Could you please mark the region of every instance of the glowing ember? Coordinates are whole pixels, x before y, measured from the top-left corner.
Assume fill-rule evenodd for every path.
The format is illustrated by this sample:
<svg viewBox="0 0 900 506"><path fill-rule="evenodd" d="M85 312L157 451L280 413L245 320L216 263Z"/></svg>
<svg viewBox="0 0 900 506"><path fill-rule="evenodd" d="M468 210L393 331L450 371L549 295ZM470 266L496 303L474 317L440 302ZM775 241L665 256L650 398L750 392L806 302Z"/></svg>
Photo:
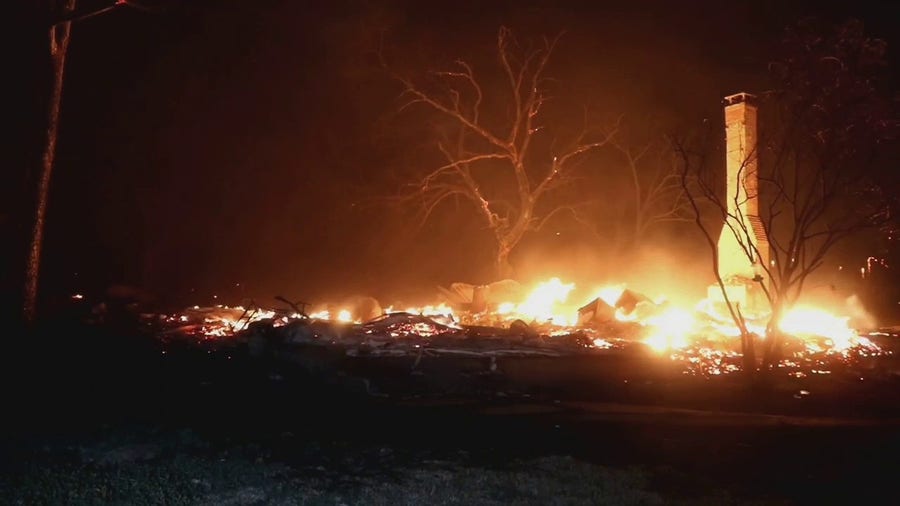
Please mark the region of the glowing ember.
<svg viewBox="0 0 900 506"><path fill-rule="evenodd" d="M605 340L600 338L597 338L592 341L592 343L595 348L602 349L608 349L613 347L613 344L608 341Z"/></svg>
<svg viewBox="0 0 900 506"><path fill-rule="evenodd" d="M567 336L582 335L584 346L595 350L621 348L632 343L640 343L683 366L685 373L711 376L739 371L741 362L739 330L726 310L709 300L702 300L692 309L678 307L664 297L642 299L630 305L621 306L578 328L578 309L587 302L600 299L610 307L619 305L627 288L624 284L608 285L594 291L594 295L586 300L568 301L577 286L555 277L536 285L523 300L502 302L482 313L458 312L446 304L409 307L398 313L391 307L385 308L382 316L369 322L355 321L352 312L347 308L315 311L307 315L279 313L267 310L222 306L203 308L196 306L166 320L169 324L190 329L190 333L206 338L219 338L233 335L248 328L251 323L269 319L274 327L300 319L352 327L349 335L383 336L389 339L412 338L429 338L441 335L466 335L467 325L488 326L506 326L515 320L524 320L550 345L567 342ZM844 361L887 353L849 326L849 318L837 316L819 308L799 306L787 311L778 326L786 336L790 352L777 366L793 377L832 373L828 367L835 359ZM747 330L759 339L765 339L768 314L746 314Z"/></svg>
<svg viewBox="0 0 900 506"><path fill-rule="evenodd" d="M690 312L676 308L671 308L660 314L647 319L645 323L651 330L651 335L643 341L656 351L664 351L670 349L681 349L689 346L689 336L696 327L694 316Z"/></svg>
<svg viewBox="0 0 900 506"><path fill-rule="evenodd" d="M313 319L324 320L330 320L331 316L330 312L326 310L320 310L322 311L317 311L309 314L309 317Z"/></svg>
<svg viewBox="0 0 900 506"><path fill-rule="evenodd" d="M421 307L406 308L405 312L412 314L416 314L424 316L434 316L453 317L454 313L452 309L444 303L436 306L428 305ZM390 313L392 312L389 307L385 312Z"/></svg>
<svg viewBox="0 0 900 506"><path fill-rule="evenodd" d="M858 344L861 338L855 331L849 328L848 324L849 318L841 318L819 309L807 307L797 307L788 312L780 322L779 327L783 332L800 338L823 337L830 340L829 347L833 352L842 352Z"/></svg>

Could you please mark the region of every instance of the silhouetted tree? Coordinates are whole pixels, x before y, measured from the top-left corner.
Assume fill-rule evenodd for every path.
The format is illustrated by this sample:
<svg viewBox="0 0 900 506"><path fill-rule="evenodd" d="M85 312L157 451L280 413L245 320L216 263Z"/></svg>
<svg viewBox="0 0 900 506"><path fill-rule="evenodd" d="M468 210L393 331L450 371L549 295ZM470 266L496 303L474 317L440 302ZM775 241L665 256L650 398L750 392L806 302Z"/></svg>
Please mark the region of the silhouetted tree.
<svg viewBox="0 0 900 506"><path fill-rule="evenodd" d="M767 322L761 367L770 370L780 359L784 338L778 326L783 315L799 299L809 275L821 266L832 247L863 230L883 225L891 219L889 193L896 189L883 187L877 169L884 169L878 156L896 137L897 119L896 102L881 85L884 75L886 42L865 35L861 22L853 20L823 30L814 20L805 20L788 30L778 58L770 64L775 88L760 94L760 134L757 151L748 155L758 160L760 222L769 240L769 255L762 254L753 238L753 219L729 210L728 202L741 196L722 194L710 172L710 135L691 142L681 138L677 144L682 161L684 177L695 176L696 186L688 193L699 226L712 248L715 274L732 316L744 335L745 369L756 369L751 339L740 308L728 299L718 267L715 233L701 217L703 206L709 206L740 245L749 260L770 257L772 262L760 266L764 274L756 279L771 310Z"/></svg>
<svg viewBox="0 0 900 506"><path fill-rule="evenodd" d="M455 69L431 73L431 80L414 78L386 67L403 88L401 111L419 106L445 120L433 133L434 142L444 161L441 165L423 170L404 194L402 200L418 209L423 223L439 205L454 198L469 203L492 233L496 246L495 265L498 276L507 277L513 272L508 257L527 232L537 229L553 215L570 207L552 199L554 192L571 181L578 162L590 153L608 144L616 131L618 125L594 128L587 112L575 121L576 127L558 124L549 110L555 103L546 69L560 37L545 38L537 44L520 45L509 29L502 27L497 34L496 51L499 74L494 80L479 77L471 64L458 59Z"/></svg>
<svg viewBox="0 0 900 506"><path fill-rule="evenodd" d="M689 221L692 217L687 194L682 185L678 154L664 136L650 132L649 139L640 144L625 139L623 135L618 135L609 141L616 157L609 162L623 170L627 180L621 196L614 198L608 194L604 199L620 210L613 218L616 222L614 241L621 252L626 254L630 250L643 244L651 232L657 227L672 223ZM603 220L605 213L610 211L607 206L595 218L595 222ZM647 129L643 124L636 127Z"/></svg>

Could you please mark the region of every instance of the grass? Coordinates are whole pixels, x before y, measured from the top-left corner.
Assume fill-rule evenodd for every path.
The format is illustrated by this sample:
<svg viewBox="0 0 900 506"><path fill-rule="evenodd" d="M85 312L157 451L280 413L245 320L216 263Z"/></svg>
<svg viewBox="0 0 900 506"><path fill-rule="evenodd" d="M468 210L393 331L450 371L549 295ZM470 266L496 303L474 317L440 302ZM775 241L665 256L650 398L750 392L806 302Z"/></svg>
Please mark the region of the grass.
<svg viewBox="0 0 900 506"><path fill-rule="evenodd" d="M381 506L422 505L576 505L580 504L639 505L682 504L686 505L771 504L764 502L748 502L718 490L689 497L677 497L652 490L657 471L640 467L607 467L580 461L568 456L549 456L512 461L502 465L486 466L468 461L464 456L445 460L417 458L399 462L391 457L366 469L341 465L340 460L360 462L354 448L343 448L344 456L321 455L323 465L315 465L315 456L305 464L291 466L268 459L266 450L252 445L212 445L188 431L146 433L130 430L47 446L22 456L0 480L0 503L15 505L251 505L262 504L289 505L364 505ZM333 452L335 447L320 446L317 452ZM382 454L391 455L391 449L384 448Z"/></svg>

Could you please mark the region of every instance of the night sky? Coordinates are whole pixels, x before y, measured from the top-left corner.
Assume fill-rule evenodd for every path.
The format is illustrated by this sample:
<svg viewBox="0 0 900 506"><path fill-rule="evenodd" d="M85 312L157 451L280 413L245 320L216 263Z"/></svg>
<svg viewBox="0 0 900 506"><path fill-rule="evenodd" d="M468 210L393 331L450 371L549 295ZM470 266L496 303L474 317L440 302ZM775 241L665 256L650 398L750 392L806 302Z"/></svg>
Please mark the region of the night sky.
<svg viewBox="0 0 900 506"><path fill-rule="evenodd" d="M720 97L740 91L756 91L765 86L766 64L785 27L808 13L839 21L851 15L864 21L868 34L888 40L896 85L899 10L895 2L849 2L822 12L822 2L738 1L630 2L520 1L470 2L368 2L221 1L153 2L163 8L149 12L125 8L75 23L66 72L57 163L51 193L42 284L47 294L92 293L116 283L131 284L179 300L238 302L241 297L308 299L363 293L384 297L455 281L488 281L492 246L482 226L463 211L446 213L417 233L381 197L390 193L407 165L416 162L418 146L404 143L418 137L416 117L395 118L399 88L378 67L372 51L382 30L386 55L399 66L440 68L458 57L474 61L490 57L498 27L506 23L525 37L567 30L549 72L612 118L620 115L669 128L720 119ZM12 167L16 177L7 185L3 225L8 238L21 233L23 175L39 166L42 101L46 91L40 24L32 15L17 62L26 70L21 83ZM555 265L602 251L602 242L579 233L577 226L561 223L549 232L530 237L516 259L523 265ZM105 3L82 1L86 7Z"/></svg>

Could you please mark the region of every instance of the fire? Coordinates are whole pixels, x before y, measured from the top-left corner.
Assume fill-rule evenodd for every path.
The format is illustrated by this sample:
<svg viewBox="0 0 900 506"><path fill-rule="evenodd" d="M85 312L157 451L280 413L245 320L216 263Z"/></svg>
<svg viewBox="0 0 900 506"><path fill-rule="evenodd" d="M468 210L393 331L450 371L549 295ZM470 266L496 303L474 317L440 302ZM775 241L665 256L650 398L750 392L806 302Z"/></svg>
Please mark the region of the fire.
<svg viewBox="0 0 900 506"><path fill-rule="evenodd" d="M599 289L592 299L599 298L612 307L615 307L626 287L623 283L619 285L606 286Z"/></svg>
<svg viewBox="0 0 900 506"><path fill-rule="evenodd" d="M309 317L313 319L324 320L331 320L331 313L327 310L321 310L309 314Z"/></svg>
<svg viewBox="0 0 900 506"><path fill-rule="evenodd" d="M570 297L576 288L576 283L563 282L559 277L554 277L537 284L521 304L510 301L500 303L494 313L505 321L511 321L517 319L542 324L554 325L560 327L573 327L577 325L578 319L577 310L584 303L580 301L571 301ZM595 295L587 300L593 300L599 298L613 308L627 287L623 284L605 286L595 290ZM617 312L617 318L622 321L633 319L635 315L626 315L621 310Z"/></svg>
<svg viewBox="0 0 900 506"><path fill-rule="evenodd" d="M689 346L689 335L696 330L696 321L692 313L678 308L671 308L660 314L647 319L645 323L651 330L650 336L646 338L644 342L656 351L665 351L671 349L681 349Z"/></svg>
<svg viewBox="0 0 900 506"><path fill-rule="evenodd" d="M731 338L737 338L741 336L741 331L735 323L731 315L718 309L709 299L702 299L695 307L697 314L702 315L709 328L722 337ZM750 333L762 336L765 332L766 327L765 322L765 315L756 315L748 314L743 316L745 317L745 326Z"/></svg>
<svg viewBox="0 0 900 506"><path fill-rule="evenodd" d="M411 307L406 309L405 312L412 314L416 314L424 316L435 316L452 317L454 316L454 312L452 308L445 304L440 304L438 305L428 305L421 307ZM389 307L385 312L390 313L391 311Z"/></svg>
<svg viewBox="0 0 900 506"><path fill-rule="evenodd" d="M827 351L834 353L842 353L855 346L873 347L875 345L870 340L860 335L848 325L849 317L839 317L817 308L801 306L792 309L779 321L779 329L788 334L808 341L817 337L827 339ZM807 347L814 351L818 351L819 346L809 341Z"/></svg>
<svg viewBox="0 0 900 506"><path fill-rule="evenodd" d="M575 287L575 283L563 283L559 278L555 277L547 281L538 284L524 302L515 307L514 313L536 322L545 322L561 326L574 325L576 320L573 315L561 314L559 310L561 304L566 302L570 293Z"/></svg>
<svg viewBox="0 0 900 506"><path fill-rule="evenodd" d="M513 314L516 308L515 303L511 302L503 302L498 305L497 312L498 315L508 315Z"/></svg>
<svg viewBox="0 0 900 506"><path fill-rule="evenodd" d="M213 308L202 320L202 326L204 334L209 337L223 337L245 329L252 323L261 320L273 318L275 315L274 311L262 310L248 310L241 306L232 307L219 305ZM186 315L179 315L178 321L184 323L190 322L190 318ZM194 310L200 310L199 306L194 306Z"/></svg>
<svg viewBox="0 0 900 506"><path fill-rule="evenodd" d="M446 332L465 332L466 325L489 326L506 326L514 320L523 320L551 343L559 336L571 335L576 332L588 335L588 346L596 350L621 348L629 343L639 343L684 365L688 373L709 375L726 374L740 369L740 332L729 313L711 300L703 299L692 308L680 307L664 297L646 298L632 291L624 304L627 287L623 284L612 284L596 289L590 298L569 301L577 285L554 277L537 284L522 300L497 303L485 313L460 312L446 303L408 307L399 313L392 307L383 308L383 317L398 322L398 330L391 336L414 335L425 337ZM777 324L792 346L789 358L780 363L782 367L792 368L794 374L829 374L822 357L829 356L842 360L855 356L868 356L882 353L879 347L850 327L849 319L815 307L798 306L788 310ZM221 306L202 308L195 306L184 313L167 318L172 324L190 327L205 338L225 337L247 329L251 323L267 319L277 326L296 319L308 319L355 325L365 330L369 322L357 321L349 308L330 308L311 312L307 315L278 313L268 310ZM744 314L747 331L765 340L769 314ZM579 309L591 307L590 302L598 299L609 307L595 310L595 320L579 320ZM798 370L800 362L808 365L805 373Z"/></svg>

